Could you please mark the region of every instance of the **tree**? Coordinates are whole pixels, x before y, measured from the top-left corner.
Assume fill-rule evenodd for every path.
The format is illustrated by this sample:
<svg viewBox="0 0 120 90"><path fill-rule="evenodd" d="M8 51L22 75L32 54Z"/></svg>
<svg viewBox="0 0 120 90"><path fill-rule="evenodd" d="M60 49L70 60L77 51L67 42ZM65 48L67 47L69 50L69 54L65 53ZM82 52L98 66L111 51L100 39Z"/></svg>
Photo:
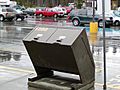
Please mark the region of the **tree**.
<svg viewBox="0 0 120 90"><path fill-rule="evenodd" d="M35 0L16 0L17 4L19 5L23 5L27 7L29 7L33 6L33 2L35 2Z"/></svg>
<svg viewBox="0 0 120 90"><path fill-rule="evenodd" d="M81 8L82 4L83 4L84 0L77 0L77 8Z"/></svg>
<svg viewBox="0 0 120 90"><path fill-rule="evenodd" d="M39 1L40 0L16 0L16 1L19 5L23 5L27 7L37 6L37 5ZM45 4L42 6L47 6L51 7L53 5L51 1L52 0L43 0L43 4ZM57 0L57 4L67 5L69 1L70 0ZM75 1L76 4L78 8L81 8L83 1L86 1L84 0L72 0Z"/></svg>

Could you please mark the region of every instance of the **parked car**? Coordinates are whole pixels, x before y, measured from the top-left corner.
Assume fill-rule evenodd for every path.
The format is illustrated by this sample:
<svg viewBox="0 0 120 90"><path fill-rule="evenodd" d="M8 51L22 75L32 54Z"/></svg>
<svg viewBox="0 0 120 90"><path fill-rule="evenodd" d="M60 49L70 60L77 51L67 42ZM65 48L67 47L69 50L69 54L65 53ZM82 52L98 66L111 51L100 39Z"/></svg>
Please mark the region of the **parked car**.
<svg viewBox="0 0 120 90"><path fill-rule="evenodd" d="M90 12L88 13L86 9L87 8L84 8L80 9L76 11L71 11L71 13L69 14L67 19L72 21L72 22L74 26L78 26L82 24L89 24L92 20L93 22L93 16ZM94 21L97 22L98 22L98 26L101 27L103 26L102 21L103 21L102 16L95 14ZM113 22L112 17L106 17L105 20L106 18L105 23L106 27L110 27L111 24L112 26Z"/></svg>
<svg viewBox="0 0 120 90"><path fill-rule="evenodd" d="M40 11L41 10L36 10L35 12L36 16L40 16L40 17L44 16L53 17L55 18L65 15L61 12L57 12L52 10L52 8L45 8L44 10Z"/></svg>
<svg viewBox="0 0 120 90"><path fill-rule="evenodd" d="M70 21L72 20L72 18L78 15L79 9L75 10L72 10L67 16L67 20Z"/></svg>
<svg viewBox="0 0 120 90"><path fill-rule="evenodd" d="M73 8L68 6L64 6L63 8L65 8L67 12L67 16L73 9Z"/></svg>
<svg viewBox="0 0 120 90"><path fill-rule="evenodd" d="M113 17L113 25L118 26L120 25L120 11L119 10L115 10L111 13L111 17Z"/></svg>
<svg viewBox="0 0 120 90"><path fill-rule="evenodd" d="M38 16L42 17L43 15L40 13L46 9L45 7L36 7L35 15Z"/></svg>
<svg viewBox="0 0 120 90"><path fill-rule="evenodd" d="M18 5L11 7L12 8L23 10L25 10L25 7Z"/></svg>
<svg viewBox="0 0 120 90"><path fill-rule="evenodd" d="M120 11L120 7L118 7L118 11Z"/></svg>
<svg viewBox="0 0 120 90"><path fill-rule="evenodd" d="M3 21L7 19L9 21L11 21L15 18L16 14L12 8L6 7L1 7L0 10L0 21Z"/></svg>
<svg viewBox="0 0 120 90"><path fill-rule="evenodd" d="M78 15L88 15L92 16L93 14L93 8L91 7L84 7L86 8L76 9L71 10L71 11L68 15L67 17L69 21L70 20L74 17ZM95 10L95 15L98 15L96 12Z"/></svg>
<svg viewBox="0 0 120 90"><path fill-rule="evenodd" d="M15 8L14 10L16 14L16 19L15 17L16 20L21 19L22 22L25 18L26 18L27 14L24 14L23 11L22 11L18 9L16 10Z"/></svg>
<svg viewBox="0 0 120 90"><path fill-rule="evenodd" d="M63 16L67 14L67 10L65 8L61 7L53 7L52 10L58 12L63 13Z"/></svg>
<svg viewBox="0 0 120 90"><path fill-rule="evenodd" d="M33 16L35 14L36 8L28 8L24 10L23 9L23 13L25 13L31 16Z"/></svg>

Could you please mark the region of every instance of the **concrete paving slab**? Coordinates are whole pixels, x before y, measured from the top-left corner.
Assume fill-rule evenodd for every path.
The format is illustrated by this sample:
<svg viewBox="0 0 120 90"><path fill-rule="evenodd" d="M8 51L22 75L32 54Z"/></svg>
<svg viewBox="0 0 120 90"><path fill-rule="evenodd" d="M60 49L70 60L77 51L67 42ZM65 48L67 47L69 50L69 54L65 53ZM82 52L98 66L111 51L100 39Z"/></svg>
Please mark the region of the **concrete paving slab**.
<svg viewBox="0 0 120 90"><path fill-rule="evenodd" d="M19 79L17 78L21 78L30 74L31 73L29 70L29 72L26 70L25 70L14 68L2 66L0 66L0 78L1 82L0 80L0 85L6 84L6 83Z"/></svg>
<svg viewBox="0 0 120 90"><path fill-rule="evenodd" d="M1 85L0 86L0 90L29 90L27 84L27 77L29 76L25 75L24 76L14 79L5 83Z"/></svg>

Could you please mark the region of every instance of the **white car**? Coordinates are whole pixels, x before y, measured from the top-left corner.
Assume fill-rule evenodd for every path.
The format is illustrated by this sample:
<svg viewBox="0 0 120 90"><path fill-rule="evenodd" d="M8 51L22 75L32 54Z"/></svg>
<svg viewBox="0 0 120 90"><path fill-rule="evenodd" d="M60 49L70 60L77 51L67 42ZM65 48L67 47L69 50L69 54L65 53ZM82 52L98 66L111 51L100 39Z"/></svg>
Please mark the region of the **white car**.
<svg viewBox="0 0 120 90"><path fill-rule="evenodd" d="M12 8L3 7L5 8L1 7L0 10L0 21L4 21L6 19L9 21L11 21L15 18L16 14Z"/></svg>
<svg viewBox="0 0 120 90"><path fill-rule="evenodd" d="M52 9L53 11L62 12L64 17L65 14L67 14L67 10L65 8L61 7L53 7Z"/></svg>
<svg viewBox="0 0 120 90"><path fill-rule="evenodd" d="M115 26L119 26L120 24L120 11L119 10L115 10L111 12L110 15L113 19L113 23Z"/></svg>
<svg viewBox="0 0 120 90"><path fill-rule="evenodd" d="M118 7L118 11L120 11L120 7Z"/></svg>

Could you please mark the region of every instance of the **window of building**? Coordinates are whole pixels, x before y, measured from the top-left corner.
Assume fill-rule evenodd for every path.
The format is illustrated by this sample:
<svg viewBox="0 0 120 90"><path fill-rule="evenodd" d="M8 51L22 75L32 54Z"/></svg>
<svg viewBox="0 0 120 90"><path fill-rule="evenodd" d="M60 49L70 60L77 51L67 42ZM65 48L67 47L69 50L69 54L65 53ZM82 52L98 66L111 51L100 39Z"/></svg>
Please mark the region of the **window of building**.
<svg viewBox="0 0 120 90"><path fill-rule="evenodd" d="M111 9L114 10L116 10L119 6L120 8L120 0L111 0Z"/></svg>
<svg viewBox="0 0 120 90"><path fill-rule="evenodd" d="M86 6L88 7L92 7L92 2L86 2Z"/></svg>
<svg viewBox="0 0 120 90"><path fill-rule="evenodd" d="M87 7L93 7L93 0L87 0L87 2L85 3ZM97 9L97 0L94 0L95 6L96 11Z"/></svg>

